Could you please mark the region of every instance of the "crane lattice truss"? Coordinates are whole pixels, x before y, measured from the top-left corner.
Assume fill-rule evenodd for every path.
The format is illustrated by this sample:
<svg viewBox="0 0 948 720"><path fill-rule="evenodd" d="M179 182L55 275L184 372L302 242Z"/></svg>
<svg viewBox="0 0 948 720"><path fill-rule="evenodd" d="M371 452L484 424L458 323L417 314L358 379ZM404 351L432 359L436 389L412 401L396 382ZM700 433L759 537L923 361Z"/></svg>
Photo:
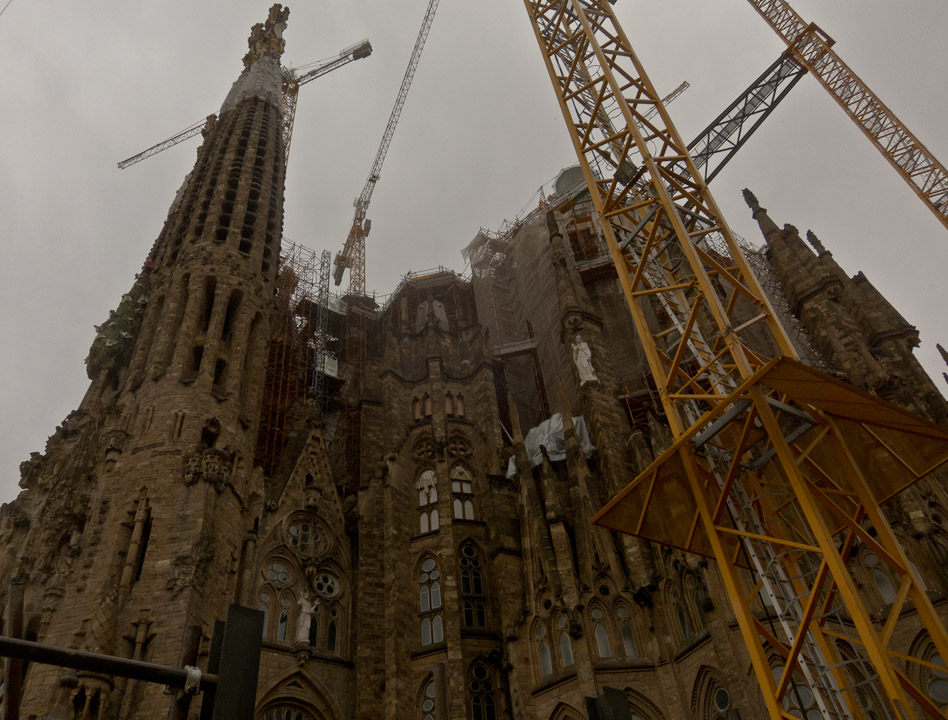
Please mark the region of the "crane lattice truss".
<svg viewBox="0 0 948 720"><path fill-rule="evenodd" d="M787 51L769 67L732 103L687 146L705 182L710 182L723 168L779 103L806 73L806 69L802 66Z"/></svg>
<svg viewBox="0 0 948 720"><path fill-rule="evenodd" d="M751 4L786 43L794 55L820 82L939 219L948 228L948 171L894 114L836 54L832 48L834 42L815 24L808 24L783 0L748 0Z"/></svg>
<svg viewBox="0 0 948 720"><path fill-rule="evenodd" d="M359 196L354 202L354 218L342 251L336 257L333 277L335 285L340 285L345 270L349 267L350 273L349 294L361 296L365 295L365 239L369 229L366 224L366 214L396 127L402 111L440 0L430 0L396 99L367 179Z"/></svg>
<svg viewBox="0 0 948 720"><path fill-rule="evenodd" d="M793 348L606 0L524 0L653 376L676 442L596 516L601 525L716 558L771 719L785 718L797 688L809 687L826 718L867 718L870 706L877 717L917 718L917 708L942 718L921 687L920 672L935 665L898 655L889 643L901 609L911 602L942 657L948 657L948 637L878 504L948 461L948 432L798 363ZM845 563L860 542L872 549L898 580L898 596L886 625L876 627ZM766 628L750 610L759 593L776 614L775 625ZM646 305L651 305L659 325L646 322Z"/></svg>
<svg viewBox="0 0 948 720"><path fill-rule="evenodd" d="M300 74L296 69L282 67L284 108L282 123L282 136L284 148L284 160L288 162L299 89L303 85L351 62L371 55L372 47L368 39L364 39L344 49L337 56L321 62L314 67ZM211 114L207 118L155 145L135 155L117 163L119 169L124 169L199 134L210 130L216 120L216 115Z"/></svg>
<svg viewBox="0 0 948 720"><path fill-rule="evenodd" d="M372 54L372 48L368 39L363 39L357 43L343 49L335 58L322 62L312 69L300 74L296 70L289 68L283 68L283 83L284 105L282 134L283 138L285 160L288 161L299 91L301 86L353 61L367 57Z"/></svg>

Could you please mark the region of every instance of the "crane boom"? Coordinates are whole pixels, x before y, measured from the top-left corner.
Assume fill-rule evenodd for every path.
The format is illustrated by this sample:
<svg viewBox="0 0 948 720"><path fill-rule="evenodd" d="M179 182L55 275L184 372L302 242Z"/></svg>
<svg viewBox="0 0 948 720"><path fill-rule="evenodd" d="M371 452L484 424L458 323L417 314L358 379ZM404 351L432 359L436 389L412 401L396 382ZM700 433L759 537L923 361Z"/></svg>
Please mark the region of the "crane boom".
<svg viewBox="0 0 948 720"><path fill-rule="evenodd" d="M814 23L807 24L784 0L749 0L749 2L787 44L795 56L819 81L942 223L948 228L948 171L895 115L837 55L832 48L834 41Z"/></svg>
<svg viewBox="0 0 948 720"><path fill-rule="evenodd" d="M283 67L284 108L282 133L285 160L288 160L297 103L299 87L353 61L370 56L372 49L369 39L364 39L346 48L336 56L316 64L316 66L300 75L297 70ZM159 143L137 154L117 163L119 169L124 169L197 135L214 122L216 116L212 114L203 120Z"/></svg>
<svg viewBox="0 0 948 720"><path fill-rule="evenodd" d="M345 269L350 267L350 293L357 295L365 295L365 238L369 229L364 223L369 204L376 185L380 177L381 169L404 105L440 0L430 0L396 99L364 187L354 202L355 211L352 224L343 249L336 257L333 276L335 285L340 285Z"/></svg>
<svg viewBox="0 0 948 720"><path fill-rule="evenodd" d="M372 47L368 39L364 39L342 50L337 57L322 62L312 69L305 72L301 75L297 75L298 71L290 68L284 68L283 79L284 102L283 127L284 157L288 162L299 89L303 85L345 65L353 61L367 57L372 54Z"/></svg>
<svg viewBox="0 0 948 720"><path fill-rule="evenodd" d="M713 179L803 76L807 70L798 63L789 51L785 52L687 146L706 183Z"/></svg>
<svg viewBox="0 0 948 720"><path fill-rule="evenodd" d="M667 95L662 98L662 103L666 106L672 102L686 90L690 87L690 83L684 81ZM649 119L655 115L658 111L657 106L645 114L645 118Z"/></svg>
<svg viewBox="0 0 948 720"><path fill-rule="evenodd" d="M202 132L209 123L213 123L216 116L212 114L205 119L153 146L137 154L117 163L118 169L124 169L164 150L188 139Z"/></svg>

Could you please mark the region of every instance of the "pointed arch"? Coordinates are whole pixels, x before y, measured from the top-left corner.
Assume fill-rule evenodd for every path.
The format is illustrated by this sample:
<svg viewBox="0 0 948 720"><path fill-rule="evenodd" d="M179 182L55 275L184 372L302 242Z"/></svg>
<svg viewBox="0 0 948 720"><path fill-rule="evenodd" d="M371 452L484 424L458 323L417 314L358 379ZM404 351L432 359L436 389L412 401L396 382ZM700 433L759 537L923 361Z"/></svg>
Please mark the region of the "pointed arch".
<svg viewBox="0 0 948 720"><path fill-rule="evenodd" d="M414 713L414 717L424 720L436 720L437 716L436 704L437 700L436 695L437 695L433 675L429 673L423 680L417 693L416 704L417 711Z"/></svg>
<svg viewBox="0 0 948 720"><path fill-rule="evenodd" d="M558 703L549 717L549 720L580 720L585 717L585 713L580 711L568 704L562 701Z"/></svg>
<svg viewBox="0 0 948 720"><path fill-rule="evenodd" d="M663 589L664 602L670 627L674 628L677 639L680 645L689 644L696 636L697 632L695 622L688 602L679 583L670 579L666 579Z"/></svg>
<svg viewBox="0 0 948 720"><path fill-rule="evenodd" d="M472 520L476 519L475 510L475 497L473 479L470 469L462 462L457 462L451 468L449 475L451 483L453 518L457 520Z"/></svg>
<svg viewBox="0 0 948 720"><path fill-rule="evenodd" d="M629 687L624 689L628 702L632 720L665 720L665 716L656 704L646 696L640 692Z"/></svg>
<svg viewBox="0 0 948 720"><path fill-rule="evenodd" d="M443 605L441 567L436 557L430 553L426 553L419 558L415 568L416 585L418 596L417 607L419 640L422 647L440 643L444 641L442 612Z"/></svg>
<svg viewBox="0 0 948 720"><path fill-rule="evenodd" d="M268 681L257 693L258 700L255 716L258 720L275 720L277 709L287 708L302 713L303 720L339 720L342 716L329 691L318 678L298 666L291 666ZM296 720L296 714L290 714L290 720ZM280 720L284 720L286 716L279 716ZM270 719L266 716L272 712Z"/></svg>
<svg viewBox="0 0 948 720"><path fill-rule="evenodd" d="M488 627L486 575L481 553L476 543L470 539L466 539L459 545L457 557L458 561L462 614L464 625L471 628L484 628Z"/></svg>
<svg viewBox="0 0 948 720"><path fill-rule="evenodd" d="M606 606L597 599L589 603L587 610L590 622L589 626L592 630L599 659L607 659L615 656L616 646L611 615Z"/></svg>
<svg viewBox="0 0 948 720"><path fill-rule="evenodd" d="M553 656L550 641L550 633L544 621L538 618L534 621L531 633L533 640L533 649L535 660L533 667L538 671L537 680L552 675L554 671Z"/></svg>
<svg viewBox="0 0 948 720"><path fill-rule="evenodd" d="M470 666L467 677L467 689L469 705L473 720L497 720L499 703L496 695L497 683L493 673L486 663L481 660L475 660Z"/></svg>
<svg viewBox="0 0 948 720"><path fill-rule="evenodd" d="M733 697L727 686L716 671L703 664L697 672L692 694L692 706L696 720L717 720L721 718L728 720L736 719L740 717Z"/></svg>
<svg viewBox="0 0 948 720"><path fill-rule="evenodd" d="M418 525L420 534L439 531L440 527L440 519L438 505L438 490L439 480L434 468L424 468L418 473L415 485L417 493Z"/></svg>
<svg viewBox="0 0 948 720"><path fill-rule="evenodd" d="M643 658L647 656L646 646L641 640L640 619L635 606L620 597L614 604L614 615L617 627L617 650L627 658Z"/></svg>

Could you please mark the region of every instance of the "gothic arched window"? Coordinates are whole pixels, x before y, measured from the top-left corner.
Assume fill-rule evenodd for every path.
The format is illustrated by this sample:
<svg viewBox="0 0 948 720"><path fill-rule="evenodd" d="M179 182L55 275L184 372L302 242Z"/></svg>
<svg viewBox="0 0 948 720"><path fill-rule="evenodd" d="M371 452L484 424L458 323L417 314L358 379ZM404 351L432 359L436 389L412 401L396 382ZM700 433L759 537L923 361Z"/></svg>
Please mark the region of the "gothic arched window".
<svg viewBox="0 0 948 720"><path fill-rule="evenodd" d="M571 666L574 662L570 638L566 629L568 624L567 620L565 616L561 616L556 620L557 631L559 635L559 641L560 659L564 668Z"/></svg>
<svg viewBox="0 0 948 720"><path fill-rule="evenodd" d="M469 685L471 701L471 707L473 720L496 720L497 716L494 695L494 685L488 669L482 664L478 663L472 669L469 679Z"/></svg>
<svg viewBox="0 0 948 720"><path fill-rule="evenodd" d="M598 653L600 658L608 658L612 657L611 647L608 633L604 624L604 612L598 607L592 609L591 615L595 624L594 631Z"/></svg>
<svg viewBox="0 0 948 720"><path fill-rule="evenodd" d="M630 658L639 657L635 636L632 627L632 620L628 608L620 605L615 612L620 622L620 635L625 656Z"/></svg>
<svg viewBox="0 0 948 720"><path fill-rule="evenodd" d="M268 632L269 612L271 597L271 591L266 587L260 594L260 604L259 609L263 614L263 637L267 637Z"/></svg>
<svg viewBox="0 0 948 720"><path fill-rule="evenodd" d="M546 628L539 626L536 631L536 636L538 643L537 647L541 676L545 677L553 673L552 660L550 649L546 637Z"/></svg>
<svg viewBox="0 0 948 720"><path fill-rule="evenodd" d="M707 620L699 593L700 587L698 577L693 574L689 574L685 579L685 585L687 589L688 599L694 612L694 617L697 622L697 628L700 629L707 627Z"/></svg>
<svg viewBox="0 0 948 720"><path fill-rule="evenodd" d="M423 695L421 705L421 716L422 720L435 720L436 714L436 688L434 680L430 680L426 685Z"/></svg>
<svg viewBox="0 0 948 720"><path fill-rule="evenodd" d="M462 465L455 465L452 469L450 474L452 490L453 515L455 519L475 520L473 486L470 474Z"/></svg>
<svg viewBox="0 0 948 720"><path fill-rule="evenodd" d="M439 611L442 606L440 575L435 559L428 557L422 563L418 578L419 586L419 609L421 645L425 646L443 642L443 625L442 617Z"/></svg>
<svg viewBox="0 0 948 720"><path fill-rule="evenodd" d="M463 609L464 623L466 627L486 628L486 596L484 585L481 560L473 544L466 543L461 546L459 554L460 580Z"/></svg>
<svg viewBox="0 0 948 720"><path fill-rule="evenodd" d="M438 497L437 484L437 477L433 470L427 469L420 474L416 485L418 493L419 523L419 530L421 534L438 530L440 526L439 513L437 506Z"/></svg>

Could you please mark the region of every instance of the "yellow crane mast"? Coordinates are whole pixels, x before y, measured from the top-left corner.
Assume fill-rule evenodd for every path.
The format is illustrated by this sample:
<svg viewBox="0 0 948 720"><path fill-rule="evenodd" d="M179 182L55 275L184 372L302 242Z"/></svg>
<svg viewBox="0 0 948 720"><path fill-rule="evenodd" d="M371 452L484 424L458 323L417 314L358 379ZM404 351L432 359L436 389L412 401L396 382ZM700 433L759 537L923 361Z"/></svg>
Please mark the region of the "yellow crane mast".
<svg viewBox="0 0 948 720"><path fill-rule="evenodd" d="M335 285L340 285L346 268L350 270L349 294L363 297L366 291L365 278L365 240L370 230L371 222L365 218L376 184L380 178L381 170L403 108L440 0L430 0L396 99L367 179L362 191L353 204L355 209L353 220L342 251L335 256L333 276Z"/></svg>
<svg viewBox="0 0 948 720"><path fill-rule="evenodd" d="M948 634L878 505L948 461L948 432L799 363L791 344L607 0L524 0L542 53L675 440L665 452L595 517L599 524L716 559L771 719L792 718L785 706L798 688L810 688L824 718L918 717L918 709L933 717L944 717L918 680L925 661L900 655L890 644L896 619L909 602L943 658L948 656ZM846 563L859 544L877 554L899 580L898 597L884 626L875 625ZM766 628L750 609L760 596L776 615L776 625ZM871 712L865 698L872 695L885 707Z"/></svg>
<svg viewBox="0 0 948 720"><path fill-rule="evenodd" d="M813 23L808 24L783 0L749 0L749 2L786 43L796 59L819 81L942 223L948 228L948 171L895 115L836 54L832 47L835 43L823 30Z"/></svg>

